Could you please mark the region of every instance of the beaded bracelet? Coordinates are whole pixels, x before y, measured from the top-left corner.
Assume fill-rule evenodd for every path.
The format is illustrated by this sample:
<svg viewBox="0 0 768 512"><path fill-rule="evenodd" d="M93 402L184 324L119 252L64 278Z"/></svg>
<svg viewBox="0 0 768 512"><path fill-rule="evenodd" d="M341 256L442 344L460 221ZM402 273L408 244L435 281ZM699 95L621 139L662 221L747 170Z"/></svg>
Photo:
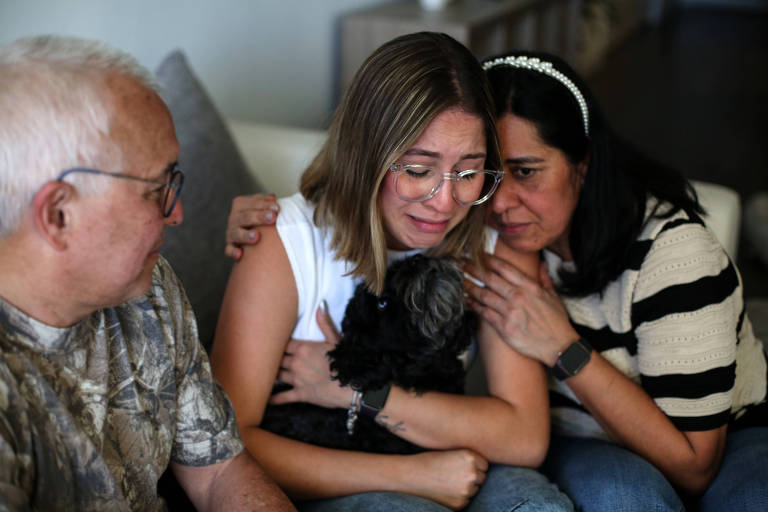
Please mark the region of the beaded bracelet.
<svg viewBox="0 0 768 512"><path fill-rule="evenodd" d="M347 413L346 428L349 436L353 435L356 421L357 421L359 410L360 412L362 392L358 390L353 390L353 395Z"/></svg>

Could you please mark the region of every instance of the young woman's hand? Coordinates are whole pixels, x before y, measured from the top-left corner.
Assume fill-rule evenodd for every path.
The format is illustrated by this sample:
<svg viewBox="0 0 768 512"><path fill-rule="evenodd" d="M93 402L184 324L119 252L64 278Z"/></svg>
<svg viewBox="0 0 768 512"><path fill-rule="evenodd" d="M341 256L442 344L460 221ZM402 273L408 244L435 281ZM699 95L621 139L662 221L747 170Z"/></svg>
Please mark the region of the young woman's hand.
<svg viewBox="0 0 768 512"><path fill-rule="evenodd" d="M491 255L485 255L486 270L482 271L473 262L466 262L465 269L468 273L483 282L485 286L481 286L469 279L465 279L465 289L469 296L470 306L480 315L492 325L502 339L511 347L523 355L536 359L550 367L554 365L560 352L579 337L571 325L565 308L548 275L545 263L541 263L539 271L539 283L527 277L510 263Z"/></svg>
<svg viewBox="0 0 768 512"><path fill-rule="evenodd" d="M270 403L274 405L295 402L305 402L329 408L347 408L351 401L353 392L350 387L342 387L337 381L332 379L330 364L327 353L334 348L339 339L339 335L329 315L319 308L316 313L316 319L320 328L326 339L324 342L307 341L291 339L286 346L277 380L290 385L294 388L276 394L271 397Z"/></svg>
<svg viewBox="0 0 768 512"><path fill-rule="evenodd" d="M453 510L460 510L467 506L470 500L478 491L485 479L488 463L482 456L468 449L456 449L458 450L431 451L409 456L415 463L413 471L403 476L410 483L405 491L424 497L441 504Z"/></svg>
<svg viewBox="0 0 768 512"><path fill-rule="evenodd" d="M242 245L254 244L258 242L259 238L258 226L274 224L279 208L274 194L255 194L246 196L238 196L233 200L226 232L226 240L225 255L237 261L242 257Z"/></svg>

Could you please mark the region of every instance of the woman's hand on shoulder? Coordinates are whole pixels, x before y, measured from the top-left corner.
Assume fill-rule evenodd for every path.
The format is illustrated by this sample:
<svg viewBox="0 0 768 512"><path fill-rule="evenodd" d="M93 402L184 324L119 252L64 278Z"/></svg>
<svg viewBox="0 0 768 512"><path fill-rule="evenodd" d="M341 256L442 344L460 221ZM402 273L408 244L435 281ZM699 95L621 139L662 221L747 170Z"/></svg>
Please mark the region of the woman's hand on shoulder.
<svg viewBox="0 0 768 512"><path fill-rule="evenodd" d="M484 287L471 279L465 279L465 289L468 293L470 306L495 329L501 338L510 346L525 356L533 358L551 367L557 360L557 354L579 336L570 324L566 310L547 273L545 263L540 263L539 282L526 276L512 264L492 255L485 255L486 270L481 270L479 266L471 262L466 262L465 269L471 276L484 283Z"/></svg>
<svg viewBox="0 0 768 512"><path fill-rule="evenodd" d="M225 251L226 256L239 261L243 253L242 246L257 243L260 238L260 234L256 227L274 224L279 208L274 194L255 194L244 196L238 196L234 198L228 220Z"/></svg>

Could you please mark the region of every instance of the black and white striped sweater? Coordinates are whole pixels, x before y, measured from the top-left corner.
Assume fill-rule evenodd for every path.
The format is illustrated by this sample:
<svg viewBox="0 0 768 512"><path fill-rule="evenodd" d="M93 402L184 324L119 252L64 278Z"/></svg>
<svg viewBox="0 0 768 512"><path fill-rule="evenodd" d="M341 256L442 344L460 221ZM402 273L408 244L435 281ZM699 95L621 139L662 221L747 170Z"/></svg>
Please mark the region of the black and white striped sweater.
<svg viewBox="0 0 768 512"><path fill-rule="evenodd" d="M713 429L736 419L750 407L766 400L766 360L761 342L755 338L744 307L740 274L712 233L697 219L692 219L683 211L667 219L650 218L639 237L632 245L627 268L599 294L578 298L563 298L575 329L608 361L643 388L681 431L697 431ZM553 433L607 439L603 430L581 405L565 383L550 379L550 387ZM544 251L551 277L557 282L557 269L564 264L554 253ZM654 202L649 202L649 213Z"/></svg>

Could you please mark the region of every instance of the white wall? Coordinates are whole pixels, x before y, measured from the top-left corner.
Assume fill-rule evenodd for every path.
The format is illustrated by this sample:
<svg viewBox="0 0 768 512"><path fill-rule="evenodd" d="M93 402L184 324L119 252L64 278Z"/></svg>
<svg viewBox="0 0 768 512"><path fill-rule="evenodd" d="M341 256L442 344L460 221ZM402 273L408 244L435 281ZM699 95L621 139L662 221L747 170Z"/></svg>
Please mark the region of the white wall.
<svg viewBox="0 0 768 512"><path fill-rule="evenodd" d="M225 116L294 126L321 127L328 121L334 98L335 71L338 58L336 27L340 15L348 11L390 0L0 0L0 45L22 36L53 33L100 39L131 53L143 64L153 71L170 49L179 48L184 50L196 72Z"/></svg>

